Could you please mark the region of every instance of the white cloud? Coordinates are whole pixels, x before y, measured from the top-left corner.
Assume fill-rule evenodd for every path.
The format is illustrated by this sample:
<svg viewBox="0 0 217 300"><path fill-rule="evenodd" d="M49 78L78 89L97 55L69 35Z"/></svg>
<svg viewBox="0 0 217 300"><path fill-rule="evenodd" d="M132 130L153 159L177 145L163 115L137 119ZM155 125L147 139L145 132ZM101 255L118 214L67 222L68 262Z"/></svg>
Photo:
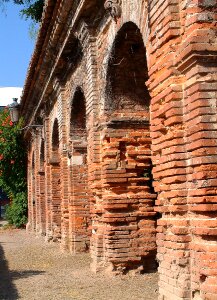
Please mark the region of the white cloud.
<svg viewBox="0 0 217 300"><path fill-rule="evenodd" d="M22 88L20 87L0 87L0 106L5 106L11 103L12 103L12 98L16 98L20 99L20 97L22 93Z"/></svg>

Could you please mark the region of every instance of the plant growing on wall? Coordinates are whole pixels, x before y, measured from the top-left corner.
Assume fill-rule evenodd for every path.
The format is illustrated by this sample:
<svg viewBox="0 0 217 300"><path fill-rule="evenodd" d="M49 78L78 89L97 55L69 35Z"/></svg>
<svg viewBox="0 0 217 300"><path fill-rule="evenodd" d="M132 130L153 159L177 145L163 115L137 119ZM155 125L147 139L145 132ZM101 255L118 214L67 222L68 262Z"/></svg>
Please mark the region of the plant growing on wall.
<svg viewBox="0 0 217 300"><path fill-rule="evenodd" d="M22 135L22 131L20 130L22 121L15 125L14 126L10 118L9 111L6 107L4 110L0 111L0 186L10 198L11 202L6 211L6 218L8 219L9 223L14 224L17 228L25 224L27 220L27 192L26 169L26 151L23 142Z"/></svg>

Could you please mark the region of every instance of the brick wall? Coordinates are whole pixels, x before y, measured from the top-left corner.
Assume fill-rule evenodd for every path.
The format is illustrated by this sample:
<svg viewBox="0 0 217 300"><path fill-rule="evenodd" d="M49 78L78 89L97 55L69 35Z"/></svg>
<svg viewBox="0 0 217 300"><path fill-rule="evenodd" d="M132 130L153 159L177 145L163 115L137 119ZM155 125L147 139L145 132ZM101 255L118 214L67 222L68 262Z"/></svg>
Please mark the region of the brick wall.
<svg viewBox="0 0 217 300"><path fill-rule="evenodd" d="M38 105L36 115L42 115L44 127L41 132L34 133L29 141L28 172L29 219L28 228L45 235L47 240L58 240L61 244L61 248L73 252L86 251L90 248L93 271L105 270L117 273L133 269L137 272L147 272L156 267L156 251L159 265L159 299L217 299L216 238L216 148L216 52L216 1L210 0L138 1L127 0L123 1L106 1L106 5L92 1L82 4L76 12L76 6L58 7L54 13L56 17L68 21L53 24L52 36L47 37L50 43L47 47L51 60L35 62L41 75L35 81L28 95L23 101L32 105L33 98ZM55 52L48 47L55 44Z"/></svg>

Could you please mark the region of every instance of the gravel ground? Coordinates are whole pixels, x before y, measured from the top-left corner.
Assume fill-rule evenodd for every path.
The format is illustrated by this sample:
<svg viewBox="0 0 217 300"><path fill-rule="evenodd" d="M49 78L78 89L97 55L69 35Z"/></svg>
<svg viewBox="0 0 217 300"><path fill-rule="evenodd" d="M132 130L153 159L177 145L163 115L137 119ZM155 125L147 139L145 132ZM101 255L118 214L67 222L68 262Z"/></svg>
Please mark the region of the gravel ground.
<svg viewBox="0 0 217 300"><path fill-rule="evenodd" d="M58 244L44 242L43 238L37 238L31 234L27 234L24 230L4 230L0 228L0 299L5 300L23 299L30 300L66 300L70 299L77 300L149 300L157 300L157 273L133 276L128 275L112 277L106 276L100 273L96 274L91 273L89 266L90 262L90 258L88 254L83 254L73 255L60 252Z"/></svg>

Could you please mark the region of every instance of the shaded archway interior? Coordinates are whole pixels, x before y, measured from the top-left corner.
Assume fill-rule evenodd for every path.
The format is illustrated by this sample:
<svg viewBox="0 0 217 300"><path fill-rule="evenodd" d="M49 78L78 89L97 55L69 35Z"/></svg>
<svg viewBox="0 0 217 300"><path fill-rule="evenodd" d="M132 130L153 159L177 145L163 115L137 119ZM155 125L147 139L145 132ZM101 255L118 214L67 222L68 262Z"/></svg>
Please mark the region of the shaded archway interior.
<svg viewBox="0 0 217 300"><path fill-rule="evenodd" d="M86 107L84 95L82 89L78 86L74 94L74 96L72 102L71 112L70 123L70 135L72 140L81 140L85 141L87 136L86 129Z"/></svg>
<svg viewBox="0 0 217 300"><path fill-rule="evenodd" d="M127 114L128 116L133 114L138 116L139 112L143 113L149 120L149 112L150 96L145 82L148 80L148 72L146 56L146 51L140 30L134 23L128 22L122 26L117 35L112 48L108 65L106 93L106 110L108 114Z"/></svg>

